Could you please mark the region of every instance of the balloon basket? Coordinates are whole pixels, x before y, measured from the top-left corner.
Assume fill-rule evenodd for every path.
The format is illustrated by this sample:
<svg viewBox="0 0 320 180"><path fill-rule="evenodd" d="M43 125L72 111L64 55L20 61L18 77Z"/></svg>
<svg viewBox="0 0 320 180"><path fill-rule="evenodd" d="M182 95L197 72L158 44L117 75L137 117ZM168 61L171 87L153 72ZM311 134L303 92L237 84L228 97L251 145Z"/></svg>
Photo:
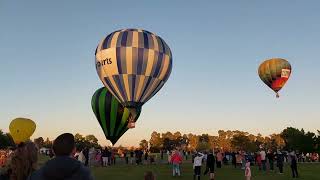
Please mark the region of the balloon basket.
<svg viewBox="0 0 320 180"><path fill-rule="evenodd" d="M135 122L129 122L127 127L130 129L135 128Z"/></svg>

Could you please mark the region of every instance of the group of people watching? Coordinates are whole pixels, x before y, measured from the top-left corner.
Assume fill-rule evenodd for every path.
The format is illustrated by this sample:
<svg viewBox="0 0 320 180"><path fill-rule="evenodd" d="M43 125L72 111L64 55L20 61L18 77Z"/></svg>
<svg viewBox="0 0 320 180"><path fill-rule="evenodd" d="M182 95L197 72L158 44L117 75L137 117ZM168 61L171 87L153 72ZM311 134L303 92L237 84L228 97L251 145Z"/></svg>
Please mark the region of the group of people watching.
<svg viewBox="0 0 320 180"><path fill-rule="evenodd" d="M85 148L82 150L77 151L74 157L81 162L86 166L93 167L101 166L105 167L113 165L117 164L116 163L116 159L118 158L122 160L126 164L135 164L139 165L144 164L152 164L155 162L155 158L153 155L149 155L149 152L146 150L144 151L140 149L132 150L131 151L125 150L119 150L117 151L113 149L106 147L103 149L96 149L93 147L89 149Z"/></svg>
<svg viewBox="0 0 320 180"><path fill-rule="evenodd" d="M6 162L5 166L0 173L0 180L54 180L58 179L79 180L92 180L93 178L88 168L84 166L81 162L77 160L73 157L76 151L74 136L68 133L64 133L56 138L54 141L52 148L55 156L44 164L40 169L37 169L38 165L38 149L33 142L20 143L17 147L8 158Z"/></svg>
<svg viewBox="0 0 320 180"><path fill-rule="evenodd" d="M88 167L97 166L109 166L115 164L116 160L116 156L123 158L126 164L151 164L155 162L155 157L148 152L140 149L133 151L127 151L117 152L107 147L104 149L86 148L76 151L74 136L68 133L64 133L56 138L53 143L52 149L54 156L39 169L37 169L38 163L38 149L33 142L20 143L15 149L3 150L0 151L0 180L40 180L66 179L89 180L93 179ZM176 149L172 151L167 151L168 159L168 163L172 165L172 176L181 176L181 165L184 159L188 161L188 155L192 155L192 162L194 173L193 180L200 180L201 174L201 166L205 164L204 176L208 174L210 180L214 179L215 168L221 168L231 162L235 168L240 167L245 170L245 176L247 180L251 179L251 166L254 165L258 166L258 169L264 171L270 170L271 171L275 170L274 166L277 166L279 173L283 173L284 162L289 162L292 172L292 178L298 177L298 173L297 162L313 162L319 160L319 156L315 153L311 154L297 154L293 151L287 152L283 152L279 150L275 151L261 149L258 153L249 153L242 151L230 153L219 151L214 152L213 150L205 152L188 152ZM155 180L155 175L151 172L145 173L145 179ZM163 151L161 151L161 159L163 159Z"/></svg>

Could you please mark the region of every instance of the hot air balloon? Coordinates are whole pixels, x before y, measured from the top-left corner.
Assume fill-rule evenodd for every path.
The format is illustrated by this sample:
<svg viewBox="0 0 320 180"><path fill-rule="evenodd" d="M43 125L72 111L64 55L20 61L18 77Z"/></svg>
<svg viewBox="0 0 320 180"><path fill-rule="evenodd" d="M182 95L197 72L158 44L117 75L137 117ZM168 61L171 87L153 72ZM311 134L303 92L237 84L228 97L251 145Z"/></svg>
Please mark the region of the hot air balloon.
<svg viewBox="0 0 320 180"><path fill-rule="evenodd" d="M278 98L279 96L278 91L280 91L284 85L285 85L291 74L291 66L289 62L287 60L279 58L275 58L264 61L259 67L258 72L260 79L276 93L276 97Z"/></svg>
<svg viewBox="0 0 320 180"><path fill-rule="evenodd" d="M31 137L34 132L36 128L36 126L35 122L30 119L24 118L17 118L13 120L12 120L9 126L10 133L13 139L16 144L19 144L26 141Z"/></svg>
<svg viewBox="0 0 320 180"><path fill-rule="evenodd" d="M129 109L125 108L104 86L95 92L92 98L91 103L92 108L95 115L104 133L106 138L111 141L113 145L117 142L120 137L128 130L128 126L130 115ZM140 114L141 108L136 109L137 115L134 119L135 122Z"/></svg>
<svg viewBox="0 0 320 180"><path fill-rule="evenodd" d="M158 92L163 86L169 77L172 69L172 55L169 47L162 38L150 32L139 29L122 29L114 32L110 34L100 42L96 49L95 55L96 69L100 79L108 89L119 101L124 106L130 109L133 115L136 114L135 109L140 107Z"/></svg>

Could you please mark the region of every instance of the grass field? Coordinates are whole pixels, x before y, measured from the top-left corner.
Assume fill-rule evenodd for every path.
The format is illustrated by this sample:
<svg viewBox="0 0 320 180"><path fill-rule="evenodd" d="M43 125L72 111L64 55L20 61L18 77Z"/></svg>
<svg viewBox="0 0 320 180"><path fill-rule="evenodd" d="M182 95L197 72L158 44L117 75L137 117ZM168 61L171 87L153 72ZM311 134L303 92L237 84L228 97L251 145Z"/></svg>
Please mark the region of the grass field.
<svg viewBox="0 0 320 180"><path fill-rule="evenodd" d="M188 180L192 179L193 175L193 171L191 163L185 162L182 166L182 177L172 177L171 170L171 166L166 164L148 165L126 165L121 162L118 165L109 167L99 167L91 168L91 171L96 180L106 180L104 179L113 180L143 180L143 176L146 171L152 171L156 176L157 180L177 179L184 180ZM256 167L252 167L252 180L287 180L291 179L291 172L288 165L284 170L284 174L279 174L276 172L265 172L259 171ZM298 164L298 168L300 175L301 175L299 179L304 180L320 180L320 163L305 163L303 164ZM244 171L240 169L236 169L230 166L223 166L223 168L216 170L216 180L239 180L244 179ZM40 166L48 159L41 156L40 161ZM203 177L200 179L208 179L208 177L201 176Z"/></svg>

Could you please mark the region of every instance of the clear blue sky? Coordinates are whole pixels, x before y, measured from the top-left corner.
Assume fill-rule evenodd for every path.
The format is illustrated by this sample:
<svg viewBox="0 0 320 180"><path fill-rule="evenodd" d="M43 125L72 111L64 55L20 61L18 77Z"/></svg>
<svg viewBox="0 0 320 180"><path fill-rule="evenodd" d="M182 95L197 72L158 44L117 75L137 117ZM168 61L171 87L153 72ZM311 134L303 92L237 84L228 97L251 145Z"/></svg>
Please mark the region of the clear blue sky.
<svg viewBox="0 0 320 180"><path fill-rule="evenodd" d="M96 135L102 144L107 143L91 109L90 103L92 94L102 85L97 75L94 64L94 51L99 41L108 34L121 28L141 28L154 32L163 38L171 48L173 55L173 69L169 80L157 95L144 105L142 114L135 129L129 131L120 140L118 145L137 145L141 139L150 137L153 130L161 132L178 130L183 133L203 133L216 134L219 129L237 129L265 135L277 132L288 126L292 126L313 131L320 128L320 58L320 23L320 1L304 1L292 0L276 1L207 1L188 3L184 0L150 1L38 1L0 1L0 88L0 128L7 132L10 121L14 118L22 116L31 118L37 122L38 127L33 137L43 136L53 138L63 132L67 132ZM262 61L274 57L280 57L289 60L293 68L292 76L281 92L281 99L276 99L274 93L264 85L257 75L257 68Z"/></svg>

